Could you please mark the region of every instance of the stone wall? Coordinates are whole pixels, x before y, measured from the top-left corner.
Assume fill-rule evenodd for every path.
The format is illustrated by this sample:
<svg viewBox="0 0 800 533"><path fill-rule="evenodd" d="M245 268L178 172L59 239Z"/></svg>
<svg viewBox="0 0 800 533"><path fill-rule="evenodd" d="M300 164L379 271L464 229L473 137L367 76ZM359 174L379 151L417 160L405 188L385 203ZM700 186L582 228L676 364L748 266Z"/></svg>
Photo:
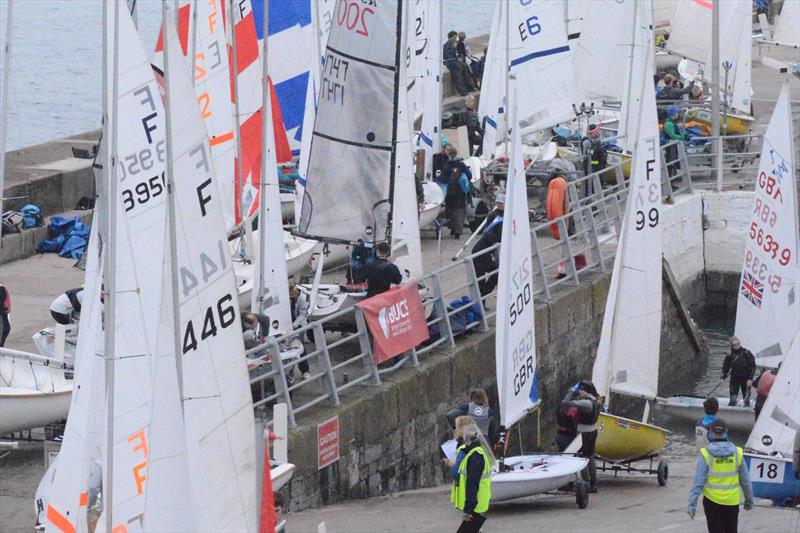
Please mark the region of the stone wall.
<svg viewBox="0 0 800 533"><path fill-rule="evenodd" d="M702 303L705 282L704 273L705 269L703 231L703 201L700 194L676 196L673 204L665 205L662 211L662 241L663 255L668 263L681 290L684 303L692 310Z"/></svg>
<svg viewBox="0 0 800 533"><path fill-rule="evenodd" d="M433 486L447 481L440 459L439 444L450 434L445 413L456 404L464 401L469 390L478 386L486 388L496 406L494 334L490 332L461 337L454 349L425 356L419 368L406 368L386 377L381 385L373 388L360 388L343 398L341 406L316 409L312 414L300 416L301 426L291 431L289 438L289 460L298 467L287 490L291 507L295 510L353 499L377 496L401 490ZM599 338L610 279L610 273L594 274L579 286L557 291L550 303L537 305L535 315L537 353L542 403L542 426L550 429L555 407L569 385L590 376ZM705 364L706 353L700 349L675 300L677 293L664 284L660 394L670 394ZM317 470L317 424L338 413L340 428L340 461L320 471ZM523 440L532 444L536 436L530 426L524 430Z"/></svg>
<svg viewBox="0 0 800 533"><path fill-rule="evenodd" d="M753 198L753 192L703 192L703 229L705 271L710 272L741 272L745 242L746 228L750 221Z"/></svg>

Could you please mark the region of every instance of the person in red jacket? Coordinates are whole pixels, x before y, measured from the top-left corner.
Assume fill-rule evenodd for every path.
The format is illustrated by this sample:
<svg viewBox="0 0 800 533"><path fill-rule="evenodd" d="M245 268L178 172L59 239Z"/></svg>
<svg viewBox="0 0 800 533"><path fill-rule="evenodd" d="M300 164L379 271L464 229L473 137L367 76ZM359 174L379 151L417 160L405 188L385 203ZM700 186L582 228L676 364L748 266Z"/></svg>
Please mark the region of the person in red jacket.
<svg viewBox="0 0 800 533"><path fill-rule="evenodd" d="M777 374L780 367L780 363L776 369L764 369L760 375L753 382L753 387L755 387L757 392L754 409L755 413L755 418L757 419L768 396Z"/></svg>

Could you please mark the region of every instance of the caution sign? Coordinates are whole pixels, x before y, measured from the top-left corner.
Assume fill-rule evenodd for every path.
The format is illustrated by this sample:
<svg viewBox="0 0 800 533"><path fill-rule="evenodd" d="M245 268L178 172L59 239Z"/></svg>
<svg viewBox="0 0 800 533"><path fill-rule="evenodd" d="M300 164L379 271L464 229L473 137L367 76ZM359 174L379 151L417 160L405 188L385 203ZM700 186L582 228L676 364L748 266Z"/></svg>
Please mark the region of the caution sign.
<svg viewBox="0 0 800 533"><path fill-rule="evenodd" d="M338 415L328 420L319 424L317 428L318 440L318 471L338 461L340 456L339 447L339 426Z"/></svg>

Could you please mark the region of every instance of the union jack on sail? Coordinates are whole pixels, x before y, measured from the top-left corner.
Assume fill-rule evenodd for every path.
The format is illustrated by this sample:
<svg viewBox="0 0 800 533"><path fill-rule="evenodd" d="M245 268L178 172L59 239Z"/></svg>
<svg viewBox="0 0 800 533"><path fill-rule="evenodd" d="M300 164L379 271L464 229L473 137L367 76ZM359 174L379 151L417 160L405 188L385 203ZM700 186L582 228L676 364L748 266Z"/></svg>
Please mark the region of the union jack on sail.
<svg viewBox="0 0 800 533"><path fill-rule="evenodd" d="M764 293L764 284L759 281L749 272L743 272L740 291L742 296L748 300L757 308L761 308L762 300Z"/></svg>

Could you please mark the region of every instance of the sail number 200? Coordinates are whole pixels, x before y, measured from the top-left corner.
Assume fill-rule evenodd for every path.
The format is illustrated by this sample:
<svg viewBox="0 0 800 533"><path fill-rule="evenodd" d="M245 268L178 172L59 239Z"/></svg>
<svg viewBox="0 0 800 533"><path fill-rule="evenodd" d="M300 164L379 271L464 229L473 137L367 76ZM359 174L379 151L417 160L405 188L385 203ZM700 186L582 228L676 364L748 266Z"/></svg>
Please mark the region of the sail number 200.
<svg viewBox="0 0 800 533"><path fill-rule="evenodd" d="M375 6L375 0L339 0L337 4L336 17L336 21L339 26L343 26L350 31L355 31L358 35L369 36L369 32L367 22L367 15L374 15L374 10L371 6Z"/></svg>

